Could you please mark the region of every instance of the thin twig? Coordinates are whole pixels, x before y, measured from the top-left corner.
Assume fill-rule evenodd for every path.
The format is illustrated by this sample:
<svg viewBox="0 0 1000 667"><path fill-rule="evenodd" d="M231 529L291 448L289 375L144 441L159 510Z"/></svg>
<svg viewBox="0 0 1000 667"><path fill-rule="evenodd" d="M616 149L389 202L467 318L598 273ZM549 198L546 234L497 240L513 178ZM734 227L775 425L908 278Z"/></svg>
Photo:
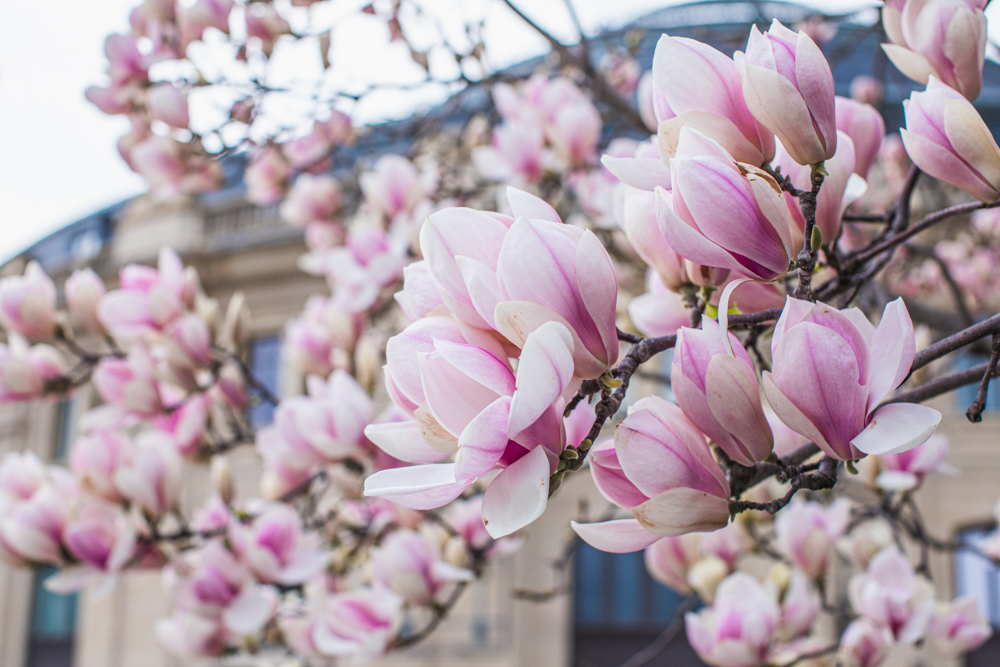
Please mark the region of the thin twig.
<svg viewBox="0 0 1000 667"><path fill-rule="evenodd" d="M985 409L989 384L992 378L996 375L998 362L1000 359L1000 333L994 333L992 339L991 356L984 373L975 399L965 413L970 422L977 423L982 422L982 414Z"/></svg>

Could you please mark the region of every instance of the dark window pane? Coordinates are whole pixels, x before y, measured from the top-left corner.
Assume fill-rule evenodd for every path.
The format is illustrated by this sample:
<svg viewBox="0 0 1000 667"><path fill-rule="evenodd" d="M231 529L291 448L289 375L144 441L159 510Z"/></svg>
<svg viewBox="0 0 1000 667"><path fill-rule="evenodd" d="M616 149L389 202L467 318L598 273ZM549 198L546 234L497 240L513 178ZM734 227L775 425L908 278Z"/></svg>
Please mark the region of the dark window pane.
<svg viewBox="0 0 1000 667"><path fill-rule="evenodd" d="M45 568L36 573L32 601L32 612L28 656L28 667L71 667L76 623L77 595L60 595L47 591L44 587L44 582L57 571L53 568Z"/></svg>
<svg viewBox="0 0 1000 667"><path fill-rule="evenodd" d="M62 461L66 459L72 439L71 427L72 417L72 404L70 400L62 400L57 407L57 425L55 449L55 457L57 461Z"/></svg>
<svg viewBox="0 0 1000 667"><path fill-rule="evenodd" d="M280 396L280 365L281 341L279 335L272 335L255 338L251 344L250 367L253 376L266 387L276 396ZM261 398L258 392L251 390L251 395L260 399L258 404L250 408L249 415L251 424L257 428L270 424L273 420L274 406Z"/></svg>
<svg viewBox="0 0 1000 667"><path fill-rule="evenodd" d="M955 398L960 412L964 413L977 396L979 383L977 382L957 389L955 393ZM989 355L966 353L958 357L955 361L955 370L964 370L989 361ZM986 413L1000 411L1000 380L995 379L990 382L985 409Z"/></svg>

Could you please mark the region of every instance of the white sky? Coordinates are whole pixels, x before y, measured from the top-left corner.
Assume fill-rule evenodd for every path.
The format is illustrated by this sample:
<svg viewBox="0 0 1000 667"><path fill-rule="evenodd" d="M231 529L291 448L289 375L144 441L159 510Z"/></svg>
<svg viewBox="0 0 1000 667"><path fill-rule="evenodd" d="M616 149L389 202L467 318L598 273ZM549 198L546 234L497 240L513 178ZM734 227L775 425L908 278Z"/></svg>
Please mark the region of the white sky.
<svg viewBox="0 0 1000 667"><path fill-rule="evenodd" d="M82 94L87 86L105 84L103 42L108 33L126 31L128 13L139 0L48 0L44 2L6 2L0 37L0 127L5 128L0 138L0 263L66 224L145 190L143 181L129 170L117 153L116 141L130 126L124 117L108 117L86 102ZM493 66L499 68L542 52L547 44L497 0L421 0L422 6L444 14L486 12L490 31L485 35ZM573 0L586 31L595 32L603 27L616 27L666 4L677 4L677 0ZM576 39L563 0L514 0L528 15L566 41ZM392 67L388 57L373 65L366 57L363 67L352 57L352 45L343 38L334 44L334 66L349 64L357 77L367 67ZM814 6L853 8L872 4L863 0L811 0ZM332 6L361 6L365 0L342 0ZM396 102L389 96L384 103Z"/></svg>

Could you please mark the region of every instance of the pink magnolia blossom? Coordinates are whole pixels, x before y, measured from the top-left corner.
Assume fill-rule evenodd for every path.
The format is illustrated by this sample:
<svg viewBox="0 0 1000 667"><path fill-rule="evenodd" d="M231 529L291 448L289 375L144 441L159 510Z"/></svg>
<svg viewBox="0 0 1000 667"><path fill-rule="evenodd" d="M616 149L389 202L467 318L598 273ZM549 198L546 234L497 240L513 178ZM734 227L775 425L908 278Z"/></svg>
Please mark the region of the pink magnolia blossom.
<svg viewBox="0 0 1000 667"><path fill-rule="evenodd" d="M838 498L827 507L815 501L792 503L777 514L775 521L776 545L782 554L811 578L815 579L825 574L829 557L836 542L846 531L850 518L850 501L845 498Z"/></svg>
<svg viewBox="0 0 1000 667"><path fill-rule="evenodd" d="M6 346L0 342L0 404L13 401L28 400L42 396L45 392L47 383L68 374L69 366L62 354L55 348L46 344L37 344L32 346L19 334L10 332Z"/></svg>
<svg viewBox="0 0 1000 667"><path fill-rule="evenodd" d="M155 135L145 137L141 134L134 136L126 136L118 147L131 168L147 180L155 197L161 200L169 199L183 192L200 192L217 188L222 178L220 163L203 156L194 155L191 145L182 143L170 137Z"/></svg>
<svg viewBox="0 0 1000 667"><path fill-rule="evenodd" d="M217 540L212 540L199 549L187 552L167 570L167 587L174 605L174 610L170 617L157 623L156 632L158 639L174 653L181 656L202 655L218 655L226 646L238 644L242 638L256 634L274 616L280 596L273 586L260 584L243 564ZM202 624L189 616L213 622Z"/></svg>
<svg viewBox="0 0 1000 667"><path fill-rule="evenodd" d="M135 526L119 506L103 501L84 501L68 519L62 533L62 540L66 550L77 563L65 568L55 575L46 580L45 587L49 590L63 594L79 590L91 583L96 584L98 593L110 591L118 574L138 552Z"/></svg>
<svg viewBox="0 0 1000 667"><path fill-rule="evenodd" d="M82 435L74 443L69 455L70 468L84 490L112 502L120 502L124 497L115 485L115 475L118 469L131 452L132 444L129 438L124 432L112 430L102 430Z"/></svg>
<svg viewBox="0 0 1000 667"><path fill-rule="evenodd" d="M12 500L28 500L46 480L46 466L34 452L28 452L8 451L0 461L0 494Z"/></svg>
<svg viewBox="0 0 1000 667"><path fill-rule="evenodd" d="M792 245L789 215L779 187L771 176L752 165L738 163L715 141L688 127L681 127L676 157L671 160L672 193L657 187L657 218L665 239L680 256L702 265L734 270L753 278L769 281L784 275L795 252Z"/></svg>
<svg viewBox="0 0 1000 667"><path fill-rule="evenodd" d="M140 52L134 36L130 35L112 34L105 39L105 53L109 62L108 71L113 83L118 84L145 80L148 75L148 65L147 60Z"/></svg>
<svg viewBox="0 0 1000 667"><path fill-rule="evenodd" d="M993 635L993 630L988 620L979 615L976 598L970 596L957 599L949 603L940 603L932 618L927 632L931 643L939 653L949 656L958 656L981 647Z"/></svg>
<svg viewBox="0 0 1000 667"><path fill-rule="evenodd" d="M635 297L628 303L628 314L632 322L641 333L648 336L662 336L675 334L679 329L690 324L691 318L690 307L678 292L670 291L661 281L658 274L651 269L647 273L646 283L647 293Z"/></svg>
<svg viewBox="0 0 1000 667"><path fill-rule="evenodd" d="M916 574L908 559L893 545L878 553L869 563L866 573L856 575L851 579L848 590L851 605L857 613L889 629L896 640L902 643L912 643L924 637L934 610L933 584Z"/></svg>
<svg viewBox="0 0 1000 667"><path fill-rule="evenodd" d="M773 371L763 373L763 387L772 409L792 429L815 442L827 455L842 460L857 460L867 454L887 454L905 451L923 443L934 431L942 417L936 410L915 404L892 403L879 407L880 402L908 375L915 349L913 326L901 298L887 305L877 330L857 308L840 311L821 303L816 304L789 298L772 337Z"/></svg>
<svg viewBox="0 0 1000 667"><path fill-rule="evenodd" d="M286 326L284 348L290 363L302 373L326 376L335 368L345 364L361 330L362 324L361 316L345 309L336 299L326 298L321 295L312 295L307 301L302 317L290 320Z"/></svg>
<svg viewBox="0 0 1000 667"><path fill-rule="evenodd" d="M247 167L244 176L247 189L247 198L253 203L259 206L266 206L277 202L285 193L291 171L287 161L277 146L269 145L255 151L250 163Z"/></svg>
<svg viewBox="0 0 1000 667"><path fill-rule="evenodd" d="M508 121L494 128L492 146L479 146L474 149L471 156L473 164L482 175L492 180L521 186L538 181L552 161L545 147L545 132L540 122L534 118Z"/></svg>
<svg viewBox="0 0 1000 667"><path fill-rule="evenodd" d="M203 440L212 399L207 394L196 394L184 399L170 400L171 409L169 413L157 415L152 419L152 423L156 429L169 435L179 453L185 456L192 456L197 454ZM235 407L240 407L241 402L237 401Z"/></svg>
<svg viewBox="0 0 1000 667"><path fill-rule="evenodd" d="M180 316L194 299L184 274L184 267L178 255L170 248L162 248L159 254L158 268L131 264L123 268L120 274L120 289L108 293L100 300L97 311L99 320L110 333L121 340L132 340L151 330L160 330Z"/></svg>
<svg viewBox="0 0 1000 667"><path fill-rule="evenodd" d="M591 470L598 489L612 502L632 511L635 518L591 524L572 523L574 530L589 544L601 550L620 553L643 549L662 537L716 530L725 526L729 519L729 484L710 452L704 436L675 405L655 396L636 401L630 414L616 427L614 447L593 448Z"/></svg>
<svg viewBox="0 0 1000 667"><path fill-rule="evenodd" d="M420 231L420 249L426 263L425 268L443 303L456 318L471 326L484 329L493 329L495 304L477 304L473 297L480 291L497 301L496 273L503 242L513 222L509 217L461 208L446 208L429 216Z"/></svg>
<svg viewBox="0 0 1000 667"><path fill-rule="evenodd" d="M644 549L645 566L649 573L655 580L682 595L689 593L692 589L688 577L689 571L702 556L700 541L700 535L694 533L672 537L663 537Z"/></svg>
<svg viewBox="0 0 1000 667"><path fill-rule="evenodd" d="M813 628L822 607L822 602L818 593L806 575L798 571L794 571L780 599L781 619L776 634L777 638L784 641L790 641L808 632Z"/></svg>
<svg viewBox="0 0 1000 667"><path fill-rule="evenodd" d="M724 332L714 320L703 318L701 329L681 328L678 333L671 371L671 386L678 404L690 420L737 463L749 466L770 456L773 446L773 435L763 412L756 372L747 352L734 335Z"/></svg>
<svg viewBox="0 0 1000 667"><path fill-rule="evenodd" d="M597 161L597 146L600 140L602 125L600 114L591 101L581 95L571 103L557 110L546 128L546 135L553 148L556 157L571 168L576 167L584 167Z"/></svg>
<svg viewBox="0 0 1000 667"><path fill-rule="evenodd" d="M334 147L343 143L349 139L352 129L350 118L340 111L333 110L330 119L314 121L312 130L309 134L289 141L282 146L282 150L294 169L309 169L319 166Z"/></svg>
<svg viewBox="0 0 1000 667"><path fill-rule="evenodd" d="M303 616L282 618L280 624L289 644L301 655L331 658L357 657L361 659L376 657L386 651L395 631L402 621L402 598L383 586L363 587L348 591L333 593L317 586L310 586L307 590L306 610Z"/></svg>
<svg viewBox="0 0 1000 667"><path fill-rule="evenodd" d="M148 430L140 434L115 471L114 478L115 487L125 497L131 499L153 516L159 516L175 508L181 491L182 475L182 461L174 443L167 434L154 430Z"/></svg>
<svg viewBox="0 0 1000 667"><path fill-rule="evenodd" d="M263 459L270 465L282 464L291 468L309 472L319 466L353 457L359 458L363 455L365 427L371 422L374 414L371 400L354 379L343 370L336 370L326 381L313 374L307 378L308 395L285 398L278 406L273 424L260 430L257 435L257 447Z"/></svg>
<svg viewBox="0 0 1000 667"><path fill-rule="evenodd" d="M104 330L98 317L97 309L100 301L107 292L103 281L91 268L76 269L71 276L67 279L64 286L67 305L70 313L82 324L87 331L97 335L102 334Z"/></svg>
<svg viewBox="0 0 1000 667"><path fill-rule="evenodd" d="M496 541L489 533L483 519L483 495L477 495L467 500L457 499L447 506L445 513L445 519L454 532L472 549L483 553L485 558L490 558L510 553L516 550L521 545L521 540L515 536L502 538Z"/></svg>
<svg viewBox="0 0 1000 667"><path fill-rule="evenodd" d="M742 572L736 572L724 580L719 586L712 606L697 613L689 612L685 617L687 636L691 645L703 660L717 667L759 667L764 664L769 644L781 618L781 612L773 593L752 576Z"/></svg>
<svg viewBox="0 0 1000 667"><path fill-rule="evenodd" d="M442 602L442 598L453 588L455 583L472 581L476 576L469 570L456 567L442 560L438 545L427 537L415 531L406 529L393 531L373 550L371 556L374 575L377 580L412 604L429 605Z"/></svg>
<svg viewBox="0 0 1000 667"><path fill-rule="evenodd" d="M837 146L833 76L822 51L806 33L791 31L775 19L767 33L761 34L756 25L752 27L743 64L743 91L746 104L757 121L773 132L795 161L804 165L818 164L834 156Z"/></svg>
<svg viewBox="0 0 1000 667"><path fill-rule="evenodd" d="M840 640L839 658L846 667L877 667L882 664L884 659L895 642L891 631L884 626L866 617L862 616L851 622L846 629Z"/></svg>
<svg viewBox="0 0 1000 667"><path fill-rule="evenodd" d="M436 167L426 168L420 173L411 161L400 155L389 154L382 157L376 162L371 171L362 173L359 177L359 183L366 203L376 212L391 220L403 213L411 213L420 202L429 197L437 190L438 176Z"/></svg>
<svg viewBox="0 0 1000 667"><path fill-rule="evenodd" d="M982 87L987 37L987 20L983 11L987 2L980 0L909 0L902 3L888 3L883 9L883 20L886 32L892 43L882 45L883 50L896 67L906 76L922 84L927 84L930 77L935 76L969 100L977 98Z"/></svg>
<svg viewBox="0 0 1000 667"><path fill-rule="evenodd" d="M335 178L325 175L301 174L296 179L280 208L281 215L288 222L297 226L305 226L311 222L332 220L336 211L342 205L343 195L339 183Z"/></svg>
<svg viewBox="0 0 1000 667"><path fill-rule="evenodd" d="M742 75L735 61L708 45L689 38L677 38L663 35L658 42L654 55L652 72L655 89L659 91L673 118L667 119L658 114L660 147L665 160L675 154L681 126L688 126L714 139L737 161L759 167L773 158L775 146L773 134L763 119L755 119L744 97Z"/></svg>
<svg viewBox="0 0 1000 667"><path fill-rule="evenodd" d="M383 288L393 284L398 280L407 261L408 239L401 233L390 234L378 227L363 227L355 226L348 232L347 245L309 253L300 259L300 268L309 273L326 276L335 286L335 300L350 312L362 312L375 304Z"/></svg>
<svg viewBox="0 0 1000 667"><path fill-rule="evenodd" d="M855 161L853 172L862 178L866 178L877 156L886 132L885 124L881 114L870 104L861 103L852 99L836 96L835 101L837 130L847 135L852 141L855 154Z"/></svg>
<svg viewBox="0 0 1000 667"><path fill-rule="evenodd" d="M960 94L931 75L924 92L914 91L908 100L903 101L907 126L900 131L906 152L916 166L933 177L955 186L984 202L991 203L1000 199L1000 149L987 126L973 105Z"/></svg>
<svg viewBox="0 0 1000 667"><path fill-rule="evenodd" d="M33 260L27 264L24 274L20 276L16 275L0 279L0 322L6 329L17 332L34 340L47 341L52 337L55 325L56 287L37 261Z"/></svg>
<svg viewBox="0 0 1000 667"><path fill-rule="evenodd" d="M463 274L469 276L470 293L477 310L488 323L490 314L497 330L518 347L524 347L529 335L544 324L553 321L564 325L573 338L574 375L586 379L597 377L618 360L619 349L615 321L617 282L610 256L592 232L548 220L523 217L517 219L504 238L497 264L495 293L490 294L490 276L483 265L464 264Z"/></svg>
<svg viewBox="0 0 1000 667"><path fill-rule="evenodd" d="M600 67L603 76L608 82L621 96L627 97L636 91L641 72L641 67L637 60L631 56L627 50L622 49L617 51L605 53L601 60Z"/></svg>
<svg viewBox="0 0 1000 667"><path fill-rule="evenodd" d="M161 83L150 88L146 95L146 103L148 111L154 119L161 121L172 127L183 129L187 128L190 122L187 99L183 93L171 83Z"/></svg>
<svg viewBox="0 0 1000 667"><path fill-rule="evenodd" d="M246 524L233 522L230 526L228 536L234 553L261 581L289 585L300 584L318 575L327 564L330 554L323 551L319 534L304 532L301 515L289 505L275 503L265 506L264 511Z"/></svg>
<svg viewBox="0 0 1000 667"><path fill-rule="evenodd" d="M516 377L506 361L481 348L432 338L433 351L419 353L414 346L425 402L416 412L417 422L371 426L365 434L380 447L399 459L416 461L425 465L379 471L365 480L365 494L386 497L408 508L428 509L446 504L462 493L473 482L496 467L502 469L484 493L483 514L490 535L497 539L519 529L539 517L547 504L549 479L566 439L556 403L571 381L573 370L573 342L568 330L557 322L548 322L531 333L524 344ZM455 452L455 463L433 463Z"/></svg>
<svg viewBox="0 0 1000 667"><path fill-rule="evenodd" d="M880 518L863 522L838 541L837 547L841 554L859 569L866 569L872 558L882 550L895 544L893 527L887 520Z"/></svg>
<svg viewBox="0 0 1000 667"><path fill-rule="evenodd" d="M192 371L209 367L212 362L212 333L209 323L200 315L193 313L183 315L166 327L163 332L168 350L167 363L177 372Z"/></svg>
<svg viewBox="0 0 1000 667"><path fill-rule="evenodd" d="M105 357L99 362L93 374L93 383L98 393L104 401L125 412L141 415L150 416L160 411L164 405L154 372L154 362L147 347L135 344L126 358Z"/></svg>
<svg viewBox="0 0 1000 667"><path fill-rule="evenodd" d="M407 264L403 271L404 288L393 296L406 316L411 323L428 316L444 305L442 298L432 279L427 262L423 260Z"/></svg>
<svg viewBox="0 0 1000 667"><path fill-rule="evenodd" d="M817 198L816 223L822 234L822 243L832 243L839 237L842 217L848 206L862 196L867 190L867 185L861 177L854 173L856 166L855 148L852 139L842 132L838 139L837 152L823 164L827 174ZM797 164L780 144L775 163L796 188L808 190L811 186L811 168ZM803 244L805 222L798 199L785 192L784 196L793 224L793 245L800 248Z"/></svg>
<svg viewBox="0 0 1000 667"><path fill-rule="evenodd" d="M880 488L888 490L909 490L917 487L926 475L944 468L944 460L950 450L947 438L940 434L934 434L925 443L913 449L896 454L885 455L881 457L882 471L876 479L876 483Z"/></svg>
<svg viewBox="0 0 1000 667"><path fill-rule="evenodd" d="M62 531L79 494L78 486L67 470L54 466L46 468L34 453L8 452L0 463L0 551L16 564L33 562L57 565L62 563L61 549Z"/></svg>

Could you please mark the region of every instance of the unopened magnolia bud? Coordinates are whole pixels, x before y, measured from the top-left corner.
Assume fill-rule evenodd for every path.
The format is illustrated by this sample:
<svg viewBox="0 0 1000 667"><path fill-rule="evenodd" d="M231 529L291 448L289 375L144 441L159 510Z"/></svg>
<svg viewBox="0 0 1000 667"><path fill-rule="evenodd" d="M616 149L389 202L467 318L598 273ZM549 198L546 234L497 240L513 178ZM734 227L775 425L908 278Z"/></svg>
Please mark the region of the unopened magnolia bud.
<svg viewBox="0 0 1000 667"><path fill-rule="evenodd" d="M444 547L443 552L443 557L445 561L459 568L468 568L471 564L472 559L465 541L462 537L456 535L449 538Z"/></svg>
<svg viewBox="0 0 1000 667"><path fill-rule="evenodd" d="M725 561L715 555L710 555L698 560L688 572L687 581L691 587L706 604L711 604L717 587L730 572L730 568Z"/></svg>
<svg viewBox="0 0 1000 667"><path fill-rule="evenodd" d="M376 385L379 370L382 364L382 356L377 341L371 336L365 336L360 339L355 350L355 376L358 382L369 394Z"/></svg>
<svg viewBox="0 0 1000 667"><path fill-rule="evenodd" d="M235 351L243 344L250 326L251 315L244 292L238 291L233 294L228 303L222 329L219 335L219 344L226 348Z"/></svg>
<svg viewBox="0 0 1000 667"><path fill-rule="evenodd" d="M232 501L234 494L234 488L232 478L231 469L228 460L223 456L214 456L211 461L210 469L210 473L213 486L216 492L225 504L229 505Z"/></svg>
<svg viewBox="0 0 1000 667"><path fill-rule="evenodd" d="M188 266L184 268L183 277L184 288L183 289L183 300L186 307L190 309L194 309L197 296L203 292L198 274L194 267Z"/></svg>
<svg viewBox="0 0 1000 667"><path fill-rule="evenodd" d="M205 320L213 331L217 330L220 323L220 307L217 299L208 297L202 294L197 294L195 301L195 313Z"/></svg>

